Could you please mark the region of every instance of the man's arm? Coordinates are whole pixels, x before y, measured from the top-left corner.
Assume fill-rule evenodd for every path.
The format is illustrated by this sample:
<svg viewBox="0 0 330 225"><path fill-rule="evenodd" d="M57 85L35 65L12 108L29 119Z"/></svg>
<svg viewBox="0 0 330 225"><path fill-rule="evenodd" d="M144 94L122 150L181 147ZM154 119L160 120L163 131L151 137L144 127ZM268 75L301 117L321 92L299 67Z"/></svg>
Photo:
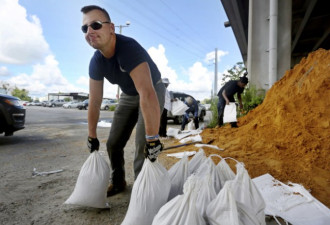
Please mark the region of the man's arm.
<svg viewBox="0 0 330 225"><path fill-rule="evenodd" d="M226 94L226 90L223 90L222 95L225 100L227 105L229 105L229 101L230 102Z"/></svg>
<svg viewBox="0 0 330 225"><path fill-rule="evenodd" d="M140 96L140 105L144 120L145 126L146 135L151 136L157 135L159 130L160 120L160 109L158 99L152 83L151 75L148 63L147 62L143 62L136 67L131 71L130 75Z"/></svg>
<svg viewBox="0 0 330 225"><path fill-rule="evenodd" d="M237 97L239 101L240 109L243 109L243 106L241 97L241 93L237 93Z"/></svg>
<svg viewBox="0 0 330 225"><path fill-rule="evenodd" d="M97 125L99 118L100 111L100 107L102 102L103 94L103 80L99 81L100 80L94 80L90 78L90 83L89 87L90 91L89 95L88 116L88 128L89 134L88 136L92 138L97 138Z"/></svg>

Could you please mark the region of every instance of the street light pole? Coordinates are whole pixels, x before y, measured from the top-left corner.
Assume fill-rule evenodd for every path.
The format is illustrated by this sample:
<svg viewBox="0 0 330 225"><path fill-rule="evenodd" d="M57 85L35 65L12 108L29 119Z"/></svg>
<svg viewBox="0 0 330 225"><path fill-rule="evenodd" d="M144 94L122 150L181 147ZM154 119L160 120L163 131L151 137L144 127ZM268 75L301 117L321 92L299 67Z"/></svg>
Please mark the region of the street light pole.
<svg viewBox="0 0 330 225"><path fill-rule="evenodd" d="M119 33L122 34L122 28L127 27L129 27L130 23L130 21L128 21L127 20L126 25L119 25L114 27L119 27ZM120 88L118 84L117 91L117 100L119 100L120 94Z"/></svg>

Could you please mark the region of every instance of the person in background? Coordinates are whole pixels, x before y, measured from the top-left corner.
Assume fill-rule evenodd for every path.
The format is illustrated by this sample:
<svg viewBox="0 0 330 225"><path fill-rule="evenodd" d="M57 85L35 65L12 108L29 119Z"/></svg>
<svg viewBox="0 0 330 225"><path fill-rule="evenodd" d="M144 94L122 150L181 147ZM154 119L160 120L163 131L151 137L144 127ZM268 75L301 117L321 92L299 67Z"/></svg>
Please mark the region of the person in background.
<svg viewBox="0 0 330 225"><path fill-rule="evenodd" d="M163 111L161 117L159 133L159 136L162 137L166 138L167 136L167 112L171 110L172 107L170 94L169 93L167 89L170 83L168 79L169 78L163 78L162 81L164 84L166 88L165 95L165 102Z"/></svg>
<svg viewBox="0 0 330 225"><path fill-rule="evenodd" d="M223 121L224 111L225 105L229 105L230 102L235 102L234 96L237 92L237 97L239 101L240 109L243 109L243 106L241 97L241 93L243 93L245 87L248 83L247 72L245 72L243 77L242 78L241 76L239 80L232 80L227 82L219 91L217 95L219 99L217 107L218 111L218 125L221 126L223 125ZM230 127L236 128L238 127L236 122L232 122Z"/></svg>
<svg viewBox="0 0 330 225"><path fill-rule="evenodd" d="M119 85L122 91L118 105L116 108L109 136L106 145L110 160L112 174L110 180L110 185L107 192L107 196L111 196L123 191L126 187L124 163L124 148L136 124L136 131L134 165L134 174L136 179L142 167L145 157L149 158L153 163L163 148L158 135L160 119L160 113L163 109L164 103L165 87L161 79L161 75L157 67L145 49L134 39L115 33L115 26L111 21L109 14L106 10L98 6L90 5L82 8L81 11L83 13L82 28L87 43L96 50L90 61L89 70L89 96L88 119L88 137L87 144L91 152L99 149L99 141L97 137L97 125L100 113L100 107L103 97L104 79L108 80L110 83Z"/></svg>
<svg viewBox="0 0 330 225"><path fill-rule="evenodd" d="M184 116L183 114L183 118L181 126L181 131L184 130L186 125L190 120L189 114L192 113L193 115L193 119L195 127L195 129L198 129L199 127L198 110L199 112L198 104L196 100L191 97L186 97L184 102L189 108L186 110Z"/></svg>

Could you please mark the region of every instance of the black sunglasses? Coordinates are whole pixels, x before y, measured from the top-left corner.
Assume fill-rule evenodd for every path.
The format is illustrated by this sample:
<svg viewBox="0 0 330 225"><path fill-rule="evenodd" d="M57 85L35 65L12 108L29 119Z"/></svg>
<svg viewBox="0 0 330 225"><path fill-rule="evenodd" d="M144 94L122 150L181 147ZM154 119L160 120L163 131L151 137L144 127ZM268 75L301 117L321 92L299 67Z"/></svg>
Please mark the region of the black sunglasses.
<svg viewBox="0 0 330 225"><path fill-rule="evenodd" d="M96 21L90 24L91 25L86 25L86 24L81 27L81 28L83 32L83 33L87 33L88 28L89 26L94 30L98 30L102 28L102 24L105 23L111 23L108 21L103 22L99 21Z"/></svg>

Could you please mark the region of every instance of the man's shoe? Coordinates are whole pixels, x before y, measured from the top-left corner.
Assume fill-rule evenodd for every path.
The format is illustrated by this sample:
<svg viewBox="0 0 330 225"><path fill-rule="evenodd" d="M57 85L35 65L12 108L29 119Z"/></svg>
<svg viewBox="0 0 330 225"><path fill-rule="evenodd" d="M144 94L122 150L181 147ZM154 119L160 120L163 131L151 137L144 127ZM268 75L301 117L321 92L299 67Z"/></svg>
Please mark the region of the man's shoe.
<svg viewBox="0 0 330 225"><path fill-rule="evenodd" d="M107 191L107 197L109 197L117 194L124 191L126 188L126 181L123 181L122 183L118 185L119 184L110 184Z"/></svg>

